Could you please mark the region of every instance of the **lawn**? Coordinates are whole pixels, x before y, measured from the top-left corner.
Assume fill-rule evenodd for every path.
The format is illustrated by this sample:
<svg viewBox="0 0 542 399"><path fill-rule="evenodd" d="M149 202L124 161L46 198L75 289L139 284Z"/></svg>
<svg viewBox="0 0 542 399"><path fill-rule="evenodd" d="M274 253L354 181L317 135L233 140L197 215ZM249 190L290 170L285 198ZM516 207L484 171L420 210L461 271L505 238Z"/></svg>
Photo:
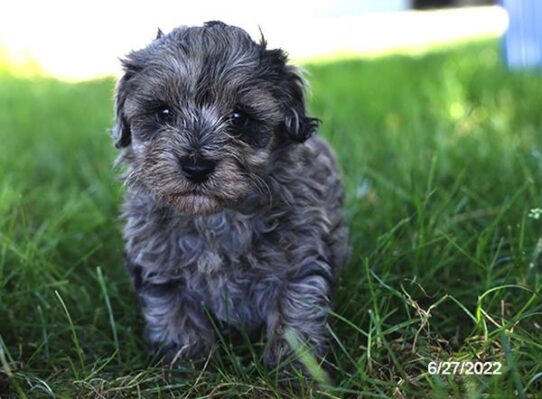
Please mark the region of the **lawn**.
<svg viewBox="0 0 542 399"><path fill-rule="evenodd" d="M262 366L262 342L232 343L225 335L204 368L193 369L189 363L170 370L145 353L140 313L123 265L120 226L117 216L122 190L111 165L116 154L107 133L112 119L113 79L71 84L44 78L18 76L4 66L0 71L0 397L84 397L170 397L291 398L302 397L440 397L542 397L542 209L542 124L542 75L531 72L510 72L501 66L498 42L486 41L440 48L424 55L353 59L307 64L312 86L310 109L323 120L321 134L328 138L338 154L347 190L347 210L354 258L341 273L329 328L334 350L327 365L332 371L330 386L312 385L298 376L301 388L278 382L279 374ZM431 375L427 365L440 361L500 362L502 366L498 375Z"/></svg>

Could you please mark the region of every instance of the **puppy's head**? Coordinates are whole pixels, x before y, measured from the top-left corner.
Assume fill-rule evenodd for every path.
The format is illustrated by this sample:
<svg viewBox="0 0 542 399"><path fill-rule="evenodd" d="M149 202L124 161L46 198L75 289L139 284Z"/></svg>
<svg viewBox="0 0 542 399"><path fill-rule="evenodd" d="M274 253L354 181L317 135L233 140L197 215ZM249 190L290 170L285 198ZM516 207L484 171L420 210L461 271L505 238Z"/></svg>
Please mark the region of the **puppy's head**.
<svg viewBox="0 0 542 399"><path fill-rule="evenodd" d="M116 146L124 151L131 165L129 179L135 180L182 212L194 214L214 213L233 204L257 188L274 148L306 140L314 131L318 121L305 114L303 81L294 68L286 64L287 56L280 50L267 50L263 38L260 43L255 43L243 29L216 22L208 22L202 27L181 27L164 36L161 32L147 48L133 52L123 61L124 73L118 84L116 98L116 118L113 134Z"/></svg>

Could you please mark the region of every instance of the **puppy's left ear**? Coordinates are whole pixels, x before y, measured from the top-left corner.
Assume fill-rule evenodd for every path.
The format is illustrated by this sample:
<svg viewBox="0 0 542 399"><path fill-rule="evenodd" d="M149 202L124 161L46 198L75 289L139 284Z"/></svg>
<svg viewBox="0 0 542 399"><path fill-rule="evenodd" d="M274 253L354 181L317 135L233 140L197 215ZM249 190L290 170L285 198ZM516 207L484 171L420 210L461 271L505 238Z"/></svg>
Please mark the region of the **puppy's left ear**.
<svg viewBox="0 0 542 399"><path fill-rule="evenodd" d="M276 75L279 79L278 86L280 90L279 96L283 106L284 118L282 124L285 131L291 140L298 142L303 142L309 138L316 130L320 122L319 119L308 116L306 111L305 96L305 82L299 70L295 67L287 64L287 56L281 49L275 50L267 50L266 52L277 72ZM262 45L266 46L264 40Z"/></svg>

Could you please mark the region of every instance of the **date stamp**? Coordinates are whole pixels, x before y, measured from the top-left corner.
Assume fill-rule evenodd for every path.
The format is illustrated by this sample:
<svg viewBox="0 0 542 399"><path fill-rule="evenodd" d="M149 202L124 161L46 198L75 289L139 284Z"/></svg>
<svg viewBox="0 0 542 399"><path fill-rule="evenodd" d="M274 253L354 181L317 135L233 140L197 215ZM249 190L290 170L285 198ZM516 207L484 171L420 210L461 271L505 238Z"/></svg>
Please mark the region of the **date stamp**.
<svg viewBox="0 0 542 399"><path fill-rule="evenodd" d="M427 370L429 374L434 375L498 375L503 374L501 370L502 366L502 362L490 362L468 361L446 361L442 362L438 361L433 361L428 364Z"/></svg>

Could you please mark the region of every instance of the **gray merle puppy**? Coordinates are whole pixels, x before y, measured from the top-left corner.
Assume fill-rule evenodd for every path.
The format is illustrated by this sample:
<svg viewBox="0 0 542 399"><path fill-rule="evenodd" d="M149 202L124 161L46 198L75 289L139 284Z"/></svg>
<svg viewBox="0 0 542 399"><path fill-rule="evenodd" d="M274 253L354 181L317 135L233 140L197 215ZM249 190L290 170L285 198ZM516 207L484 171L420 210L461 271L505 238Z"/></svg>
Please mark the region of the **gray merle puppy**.
<svg viewBox="0 0 542 399"><path fill-rule="evenodd" d="M347 234L342 215L343 192L333 153L322 138L313 135L319 121L306 115L303 81L297 70L288 64L283 50L268 50L263 39L256 44L243 29L212 21L201 27L180 27L165 35L161 33L148 47L131 53L123 60L124 74L118 84L116 96L116 119L112 134L120 153L119 162L127 167L124 176L126 191L122 214L125 224L124 233L126 262L146 320L146 336L152 347L171 361L205 356L215 341L213 321L249 332L264 326L267 335L264 362L271 367L293 352L285 335L289 331L310 348L319 360L325 356L327 348L326 320L337 268L348 258Z"/></svg>

